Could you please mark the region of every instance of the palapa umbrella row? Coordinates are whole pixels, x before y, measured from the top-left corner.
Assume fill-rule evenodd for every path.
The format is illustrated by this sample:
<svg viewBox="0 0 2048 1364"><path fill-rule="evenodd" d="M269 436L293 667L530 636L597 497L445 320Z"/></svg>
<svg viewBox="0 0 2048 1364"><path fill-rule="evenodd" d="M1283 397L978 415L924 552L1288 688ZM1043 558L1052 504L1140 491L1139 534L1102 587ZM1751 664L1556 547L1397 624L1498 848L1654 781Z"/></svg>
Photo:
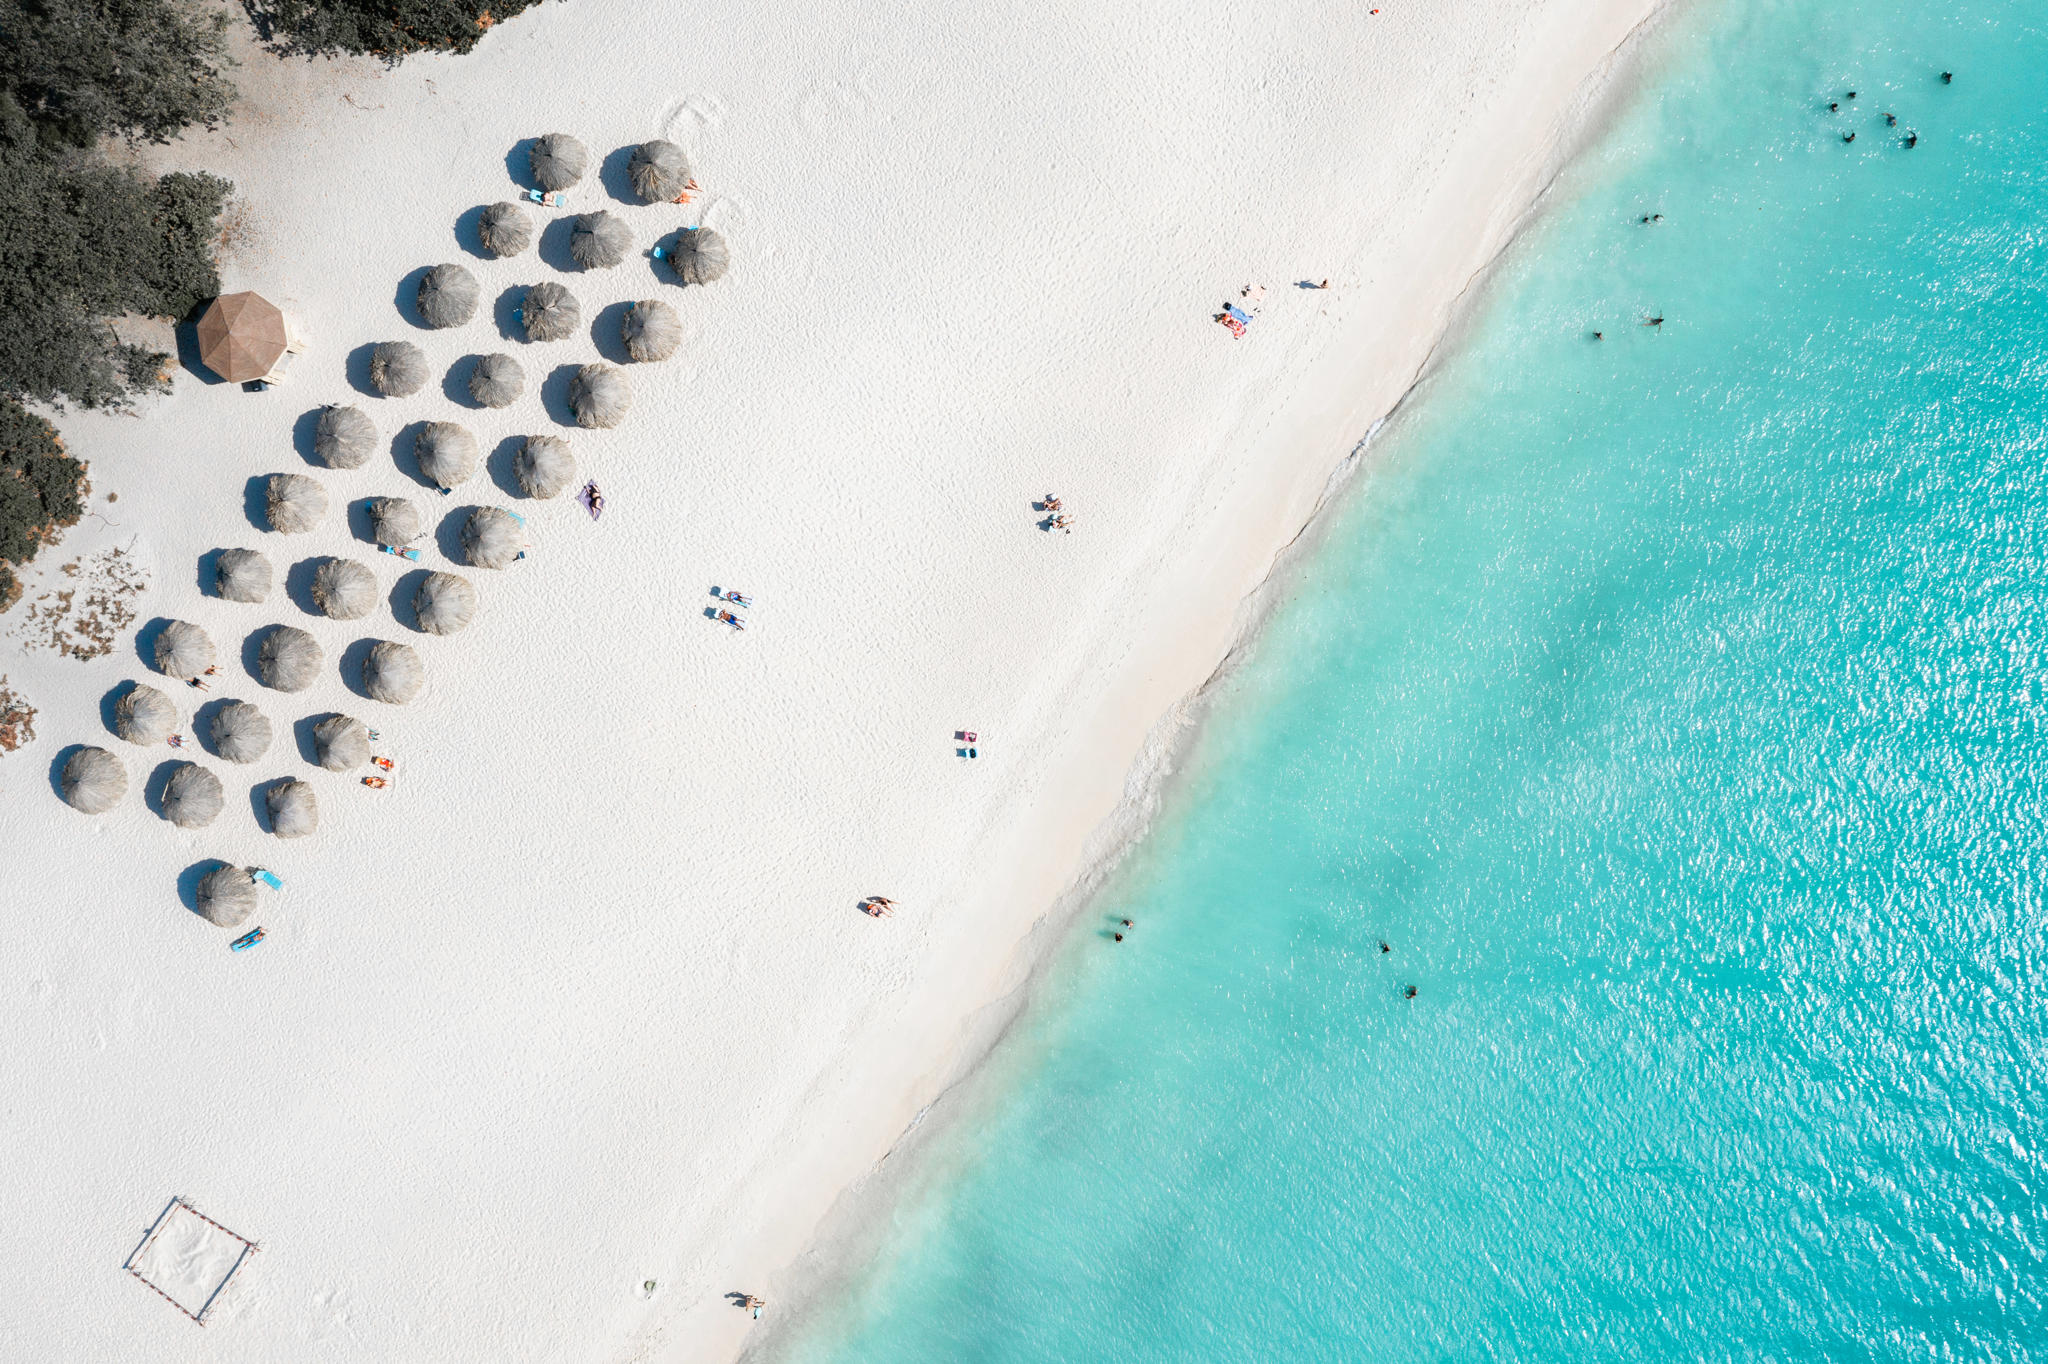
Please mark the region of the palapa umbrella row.
<svg viewBox="0 0 2048 1364"><path fill-rule="evenodd" d="M637 146L630 160L627 174L635 192L649 203L673 201L688 189L692 172L682 148L670 141L656 139ZM548 192L565 190L579 183L589 168L590 155L586 146L568 133L552 133L536 139L529 153L529 164L535 183Z"/></svg>

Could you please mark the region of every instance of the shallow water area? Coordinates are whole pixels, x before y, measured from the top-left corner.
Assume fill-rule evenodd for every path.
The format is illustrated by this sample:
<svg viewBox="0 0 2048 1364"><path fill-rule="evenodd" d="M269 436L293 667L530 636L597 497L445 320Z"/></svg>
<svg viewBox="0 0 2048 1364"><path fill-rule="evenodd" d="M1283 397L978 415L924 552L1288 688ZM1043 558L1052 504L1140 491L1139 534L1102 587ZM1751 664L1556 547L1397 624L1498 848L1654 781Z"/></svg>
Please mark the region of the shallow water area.
<svg viewBox="0 0 2048 1364"><path fill-rule="evenodd" d="M811 1322L789 1353L801 1361L2038 1358L2044 1336L2041 1063L2048 1053L2041 897L2044 548L2048 548L2048 374L2039 321L2048 293L2048 18L2013 0L1849 9L1797 0L1718 0L1685 16L1651 82L1507 263L1458 352L1384 434L1322 543L1278 585L1290 597L1221 695L1166 809L920 1165L873 1267Z"/></svg>

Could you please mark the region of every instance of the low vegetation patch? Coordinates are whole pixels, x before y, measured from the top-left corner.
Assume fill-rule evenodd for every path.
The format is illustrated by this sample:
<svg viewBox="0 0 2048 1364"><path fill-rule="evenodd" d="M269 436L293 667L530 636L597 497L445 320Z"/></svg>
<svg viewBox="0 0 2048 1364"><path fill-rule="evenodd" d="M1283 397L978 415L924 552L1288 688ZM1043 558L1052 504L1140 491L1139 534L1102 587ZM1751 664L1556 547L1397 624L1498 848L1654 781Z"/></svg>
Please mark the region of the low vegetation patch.
<svg viewBox="0 0 2048 1364"><path fill-rule="evenodd" d="M342 0L249 0L250 11L262 32L286 49L310 52L349 52L395 59L420 51L468 52L494 24L530 8L537 0Z"/></svg>

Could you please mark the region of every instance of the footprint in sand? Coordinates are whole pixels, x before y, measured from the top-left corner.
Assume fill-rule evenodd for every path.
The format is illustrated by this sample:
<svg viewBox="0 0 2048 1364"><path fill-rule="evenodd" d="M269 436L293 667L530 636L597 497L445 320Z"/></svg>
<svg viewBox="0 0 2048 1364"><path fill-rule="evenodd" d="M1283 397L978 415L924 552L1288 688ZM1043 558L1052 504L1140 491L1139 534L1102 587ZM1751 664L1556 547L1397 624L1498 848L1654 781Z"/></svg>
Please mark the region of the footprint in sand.
<svg viewBox="0 0 2048 1364"><path fill-rule="evenodd" d="M716 94L696 94L681 97L671 102L663 112L661 127L665 137L689 145L693 134L700 132L716 132L724 126L728 112L724 101Z"/></svg>

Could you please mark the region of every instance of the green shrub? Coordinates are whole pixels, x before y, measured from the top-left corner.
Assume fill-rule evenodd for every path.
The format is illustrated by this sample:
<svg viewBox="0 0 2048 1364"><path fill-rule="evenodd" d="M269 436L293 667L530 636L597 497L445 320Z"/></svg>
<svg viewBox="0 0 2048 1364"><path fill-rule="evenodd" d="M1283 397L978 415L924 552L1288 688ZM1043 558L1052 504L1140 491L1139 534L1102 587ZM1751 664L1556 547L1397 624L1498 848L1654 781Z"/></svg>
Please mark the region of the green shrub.
<svg viewBox="0 0 2048 1364"><path fill-rule="evenodd" d="M84 511L86 465L66 454L52 425L12 401L0 400L0 561L19 565L31 560L52 529L75 525ZM9 581L0 585L0 598L19 594L7 589L14 576L0 563L0 575Z"/></svg>
<svg viewBox="0 0 2048 1364"><path fill-rule="evenodd" d="M106 134L164 142L191 124L215 125L225 117L235 92L222 73L231 62L225 46L226 13L188 0L0 0L0 83L48 144L84 148Z"/></svg>
<svg viewBox="0 0 2048 1364"><path fill-rule="evenodd" d="M491 26L532 6L535 0L249 0L249 8L263 34L290 49L311 52L343 51L376 55L395 60L416 51L438 50L467 53Z"/></svg>

